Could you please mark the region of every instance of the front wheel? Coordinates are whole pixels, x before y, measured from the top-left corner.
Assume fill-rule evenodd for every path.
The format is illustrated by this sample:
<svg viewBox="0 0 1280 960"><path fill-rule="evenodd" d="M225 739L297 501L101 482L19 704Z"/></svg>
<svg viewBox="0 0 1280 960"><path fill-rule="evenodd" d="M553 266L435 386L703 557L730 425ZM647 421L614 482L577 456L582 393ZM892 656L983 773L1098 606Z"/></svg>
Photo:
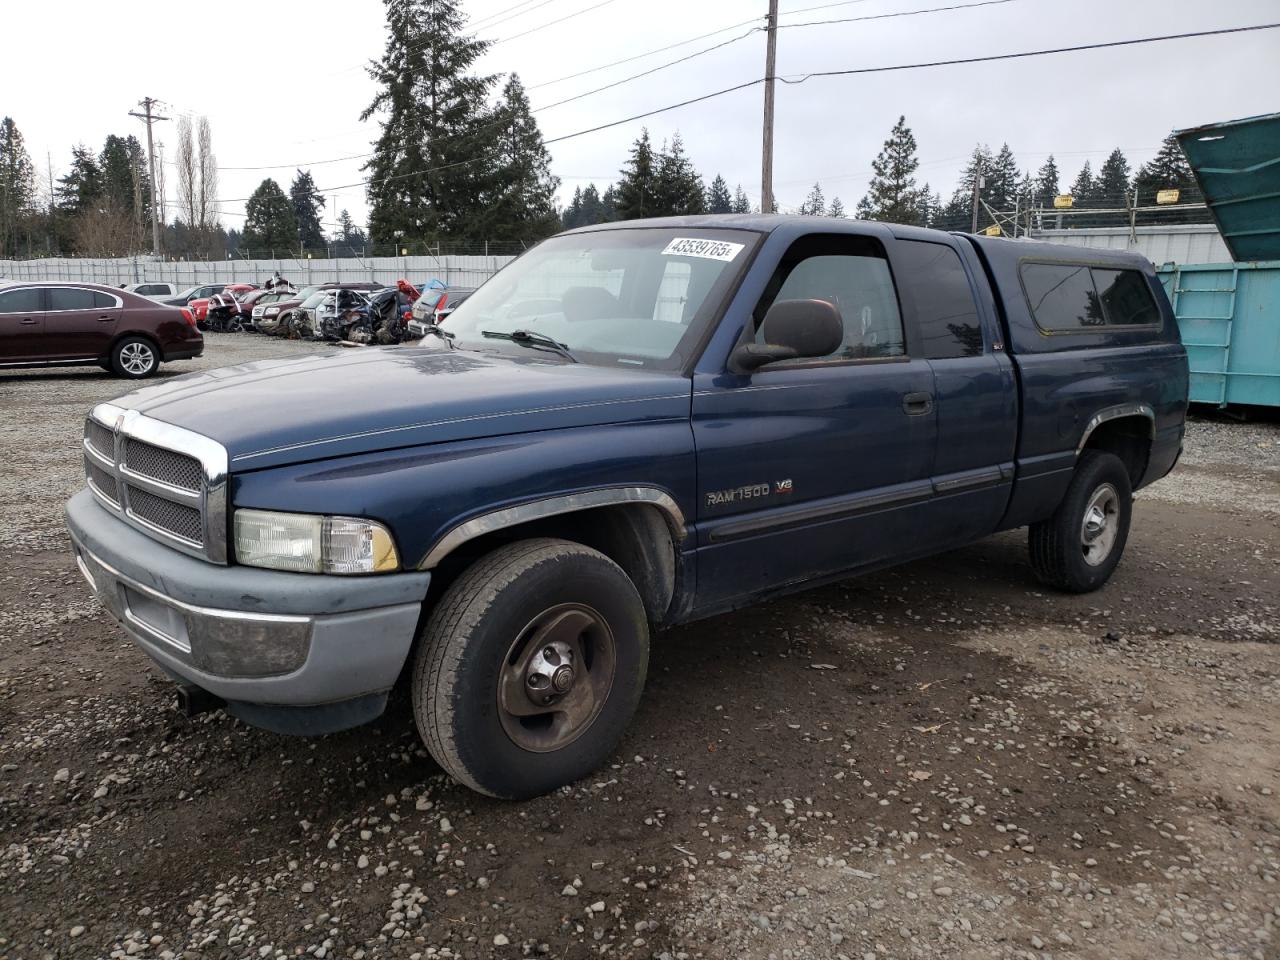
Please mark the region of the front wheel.
<svg viewBox="0 0 1280 960"><path fill-rule="evenodd" d="M142 379L153 375L159 367L159 356L156 347L148 340L138 337L129 337L116 344L111 353L111 368L119 376L131 379Z"/></svg>
<svg viewBox="0 0 1280 960"><path fill-rule="evenodd" d="M1080 456L1074 476L1060 505L1051 517L1031 526L1029 536L1031 562L1037 577L1045 584L1066 592L1083 593L1097 589L1107 582L1122 557L1130 526L1132 506L1132 490L1127 468L1115 455L1096 450L1084 450Z"/></svg>
<svg viewBox="0 0 1280 960"><path fill-rule="evenodd" d="M556 539L533 539L502 547L479 560L449 587L426 624L420 642L413 676L413 699L417 727L430 753L453 778L479 792L502 798L521 799L540 795L586 776L602 764L619 741L639 702L647 669L649 637L644 607L633 583L611 559L583 545Z"/></svg>

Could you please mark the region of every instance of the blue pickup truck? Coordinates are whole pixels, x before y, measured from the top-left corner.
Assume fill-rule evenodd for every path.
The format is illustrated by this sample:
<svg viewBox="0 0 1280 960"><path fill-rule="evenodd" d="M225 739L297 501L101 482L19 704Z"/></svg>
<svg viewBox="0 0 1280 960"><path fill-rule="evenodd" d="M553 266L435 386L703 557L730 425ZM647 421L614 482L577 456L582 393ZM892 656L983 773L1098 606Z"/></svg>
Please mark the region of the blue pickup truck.
<svg viewBox="0 0 1280 960"><path fill-rule="evenodd" d="M94 408L84 426L85 487L66 506L75 559L92 588L141 648L175 679L187 710L221 707L247 722L284 733L326 733L377 718L396 684L408 684L419 731L431 753L454 778L486 794L521 799L585 777L615 749L645 685L650 632L814 585L947 550L1003 530L1028 526L1031 567L1046 585L1076 593L1102 587L1122 558L1135 490L1168 474L1181 452L1188 388L1187 360L1170 307L1149 262L1133 255L869 223L801 217L700 217L619 223L565 233L538 245L490 280L418 344L249 364L172 379Z"/></svg>

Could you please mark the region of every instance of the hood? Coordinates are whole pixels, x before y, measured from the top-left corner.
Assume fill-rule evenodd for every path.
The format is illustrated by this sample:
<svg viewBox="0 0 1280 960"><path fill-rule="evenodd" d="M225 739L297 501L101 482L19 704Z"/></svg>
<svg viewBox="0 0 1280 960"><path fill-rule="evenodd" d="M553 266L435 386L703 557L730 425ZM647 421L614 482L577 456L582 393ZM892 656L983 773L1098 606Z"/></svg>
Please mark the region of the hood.
<svg viewBox="0 0 1280 960"><path fill-rule="evenodd" d="M689 418L692 382L678 373L629 370L568 363L530 351L529 358L428 347L357 348L333 354L248 363L185 376L130 393L115 403L214 439L228 449L233 472L422 444L591 425Z"/></svg>

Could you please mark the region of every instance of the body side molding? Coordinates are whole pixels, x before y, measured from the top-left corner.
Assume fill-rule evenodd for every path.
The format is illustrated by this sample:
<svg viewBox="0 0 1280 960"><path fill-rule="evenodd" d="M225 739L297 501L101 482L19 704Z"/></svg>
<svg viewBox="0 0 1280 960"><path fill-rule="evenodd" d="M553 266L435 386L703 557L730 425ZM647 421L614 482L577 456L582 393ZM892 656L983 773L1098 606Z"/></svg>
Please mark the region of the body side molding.
<svg viewBox="0 0 1280 960"><path fill-rule="evenodd" d="M686 527L683 513L673 497L661 489L651 487L631 486L595 489L538 500L480 515L453 527L437 540L417 566L417 570L432 570L443 558L466 542L492 532L531 521L599 507L633 504L646 504L661 509L675 538L682 539L686 536Z"/></svg>

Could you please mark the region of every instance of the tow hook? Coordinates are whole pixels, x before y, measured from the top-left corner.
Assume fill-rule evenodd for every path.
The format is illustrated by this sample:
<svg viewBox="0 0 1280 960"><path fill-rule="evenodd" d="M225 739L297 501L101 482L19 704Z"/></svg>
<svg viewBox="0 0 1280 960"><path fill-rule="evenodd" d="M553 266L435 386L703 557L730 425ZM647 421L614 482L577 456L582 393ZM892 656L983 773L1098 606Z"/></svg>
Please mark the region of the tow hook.
<svg viewBox="0 0 1280 960"><path fill-rule="evenodd" d="M189 717L219 709L225 706L224 700L193 684L179 684L176 689L176 705L180 712Z"/></svg>

